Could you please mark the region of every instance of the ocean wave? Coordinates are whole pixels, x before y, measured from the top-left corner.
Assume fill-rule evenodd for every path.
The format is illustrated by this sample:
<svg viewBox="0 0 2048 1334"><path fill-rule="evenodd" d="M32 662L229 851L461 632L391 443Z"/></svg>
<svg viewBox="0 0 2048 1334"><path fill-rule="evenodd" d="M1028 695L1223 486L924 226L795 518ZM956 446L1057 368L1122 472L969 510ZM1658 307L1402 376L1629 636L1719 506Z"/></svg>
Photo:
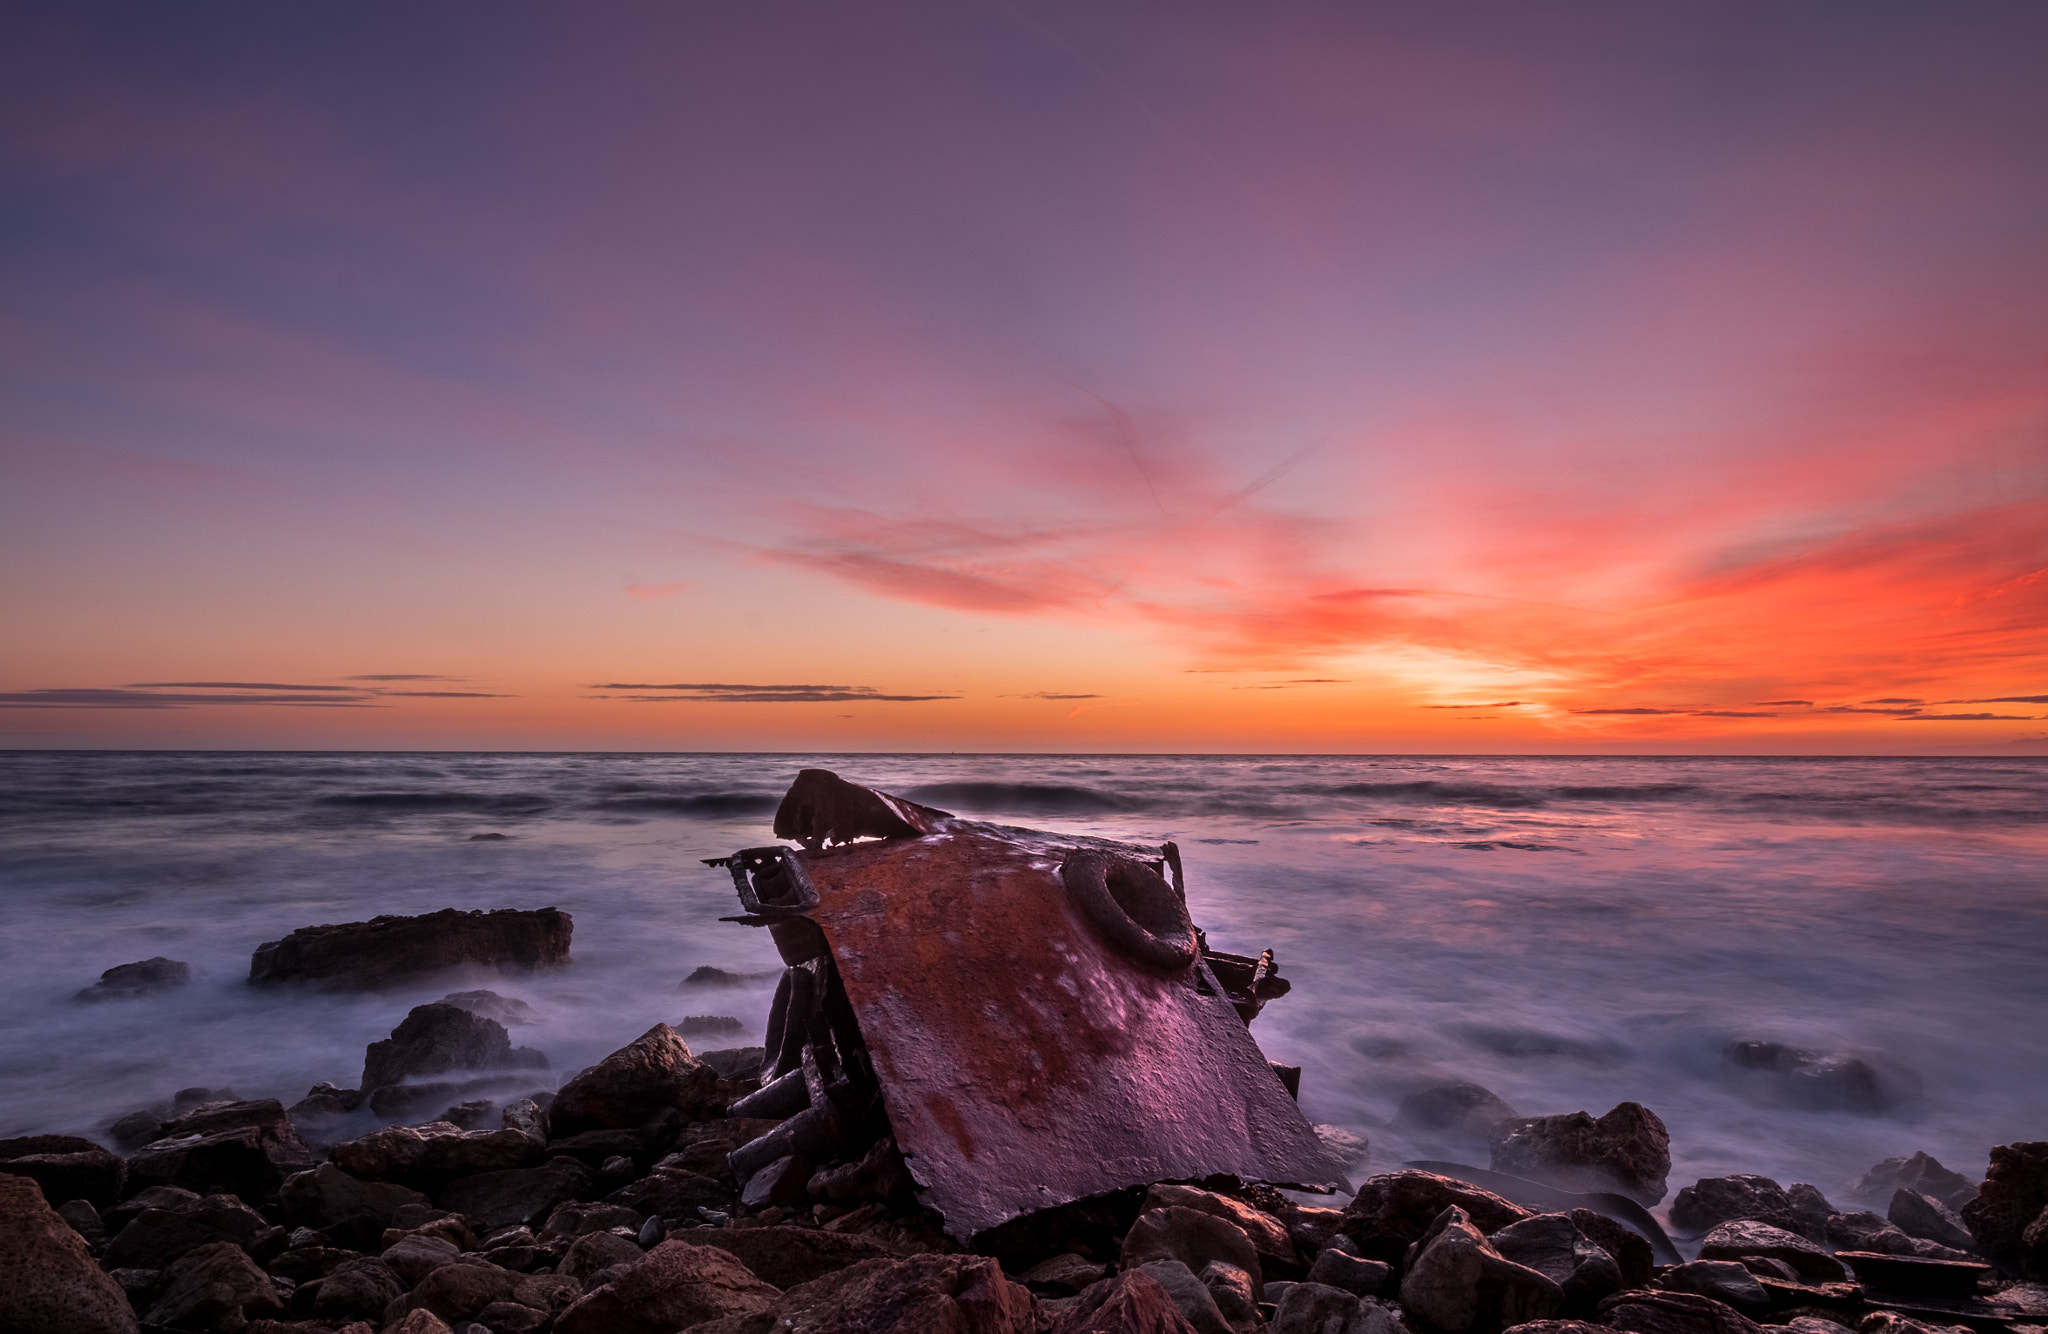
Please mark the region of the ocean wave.
<svg viewBox="0 0 2048 1334"><path fill-rule="evenodd" d="M591 809L603 812L617 813L624 812L671 815L711 819L752 816L772 816L781 801L778 796L741 793L710 793L693 795L660 795L612 797L592 803Z"/></svg>
<svg viewBox="0 0 2048 1334"><path fill-rule="evenodd" d="M1701 790L1698 785L1687 783L1657 783L1633 785L1568 785L1551 789L1558 796L1573 800L1666 800L1695 797Z"/></svg>
<svg viewBox="0 0 2048 1334"><path fill-rule="evenodd" d="M1390 783L1349 783L1297 790L1302 792L1383 800L1424 802L1431 805L1474 804L1505 808L1531 808L1546 805L1545 798L1525 789L1491 784L1422 780Z"/></svg>
<svg viewBox="0 0 2048 1334"><path fill-rule="evenodd" d="M965 781L922 785L901 790L900 795L922 804L973 811L1041 815L1090 815L1140 810L1145 804L1127 797L1087 786L1022 782L1014 783Z"/></svg>
<svg viewBox="0 0 2048 1334"><path fill-rule="evenodd" d="M551 808L553 802L533 794L498 794L452 791L372 791L332 794L314 799L316 805L368 812L408 813L469 812L497 815L539 814Z"/></svg>

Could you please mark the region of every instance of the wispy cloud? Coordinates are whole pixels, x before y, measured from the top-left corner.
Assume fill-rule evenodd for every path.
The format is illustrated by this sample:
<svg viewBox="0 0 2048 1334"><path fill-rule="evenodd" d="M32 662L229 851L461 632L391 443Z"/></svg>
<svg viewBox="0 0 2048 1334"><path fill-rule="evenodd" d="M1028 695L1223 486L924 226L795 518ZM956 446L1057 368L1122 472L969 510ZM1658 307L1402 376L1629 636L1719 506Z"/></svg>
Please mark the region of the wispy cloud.
<svg viewBox="0 0 2048 1334"><path fill-rule="evenodd" d="M1088 693L1068 693L1039 691L1010 696L1014 698L1053 701L1089 700L1102 698L1100 694Z"/></svg>
<svg viewBox="0 0 2048 1334"><path fill-rule="evenodd" d="M341 679L352 681L387 682L451 682L464 680L468 678L431 674L388 674L365 674L346 676Z"/></svg>
<svg viewBox="0 0 2048 1334"><path fill-rule="evenodd" d="M646 703L692 702L759 703L925 702L960 698L954 694L893 694L862 686L787 684L680 683L676 684L606 683L589 687L595 690L619 692L663 692L659 693L623 693L595 697Z"/></svg>
<svg viewBox="0 0 2048 1334"><path fill-rule="evenodd" d="M506 698L492 692L393 690L378 686L351 686L250 682L150 682L118 687L78 687L37 689L0 694L0 708L156 710L230 706L341 708L381 707L378 701L390 698ZM434 680L451 678L405 676L345 677L349 680Z"/></svg>

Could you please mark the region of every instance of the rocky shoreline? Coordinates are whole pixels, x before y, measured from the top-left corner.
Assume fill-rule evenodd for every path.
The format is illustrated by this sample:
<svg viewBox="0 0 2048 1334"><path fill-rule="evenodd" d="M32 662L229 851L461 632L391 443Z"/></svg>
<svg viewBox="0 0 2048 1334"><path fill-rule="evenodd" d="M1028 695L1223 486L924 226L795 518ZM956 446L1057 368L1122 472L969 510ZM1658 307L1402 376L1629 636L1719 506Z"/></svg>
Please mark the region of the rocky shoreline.
<svg viewBox="0 0 2048 1334"><path fill-rule="evenodd" d="M1503 1334L1756 1334L1777 1326L1803 1334L2048 1334L2048 1142L1996 1146L1980 1183L1921 1155L1879 1163L1850 1192L1887 1210L1838 1209L1814 1186L1745 1175L1705 1179L1676 1190L1666 1212L1677 1246L1646 1208L1666 1199L1670 1140L1654 1111L1626 1102L1606 1113L1519 1118L1483 1088L1456 1085L1411 1098L1402 1119L1485 1132L1489 1169L1433 1164L1377 1174L1327 1204L1231 1176L1152 1182L1026 1214L960 1241L920 1199L915 1170L887 1135L835 1159L807 1160L760 1097L763 1048L694 1051L686 1038L740 1027L714 1014L658 1025L554 1089L545 1055L511 1042L524 1002L474 989L414 1008L386 1039L370 1044L354 1088L322 1083L293 1105L198 1087L111 1121L106 1140L51 1134L0 1141L0 1332L222 1331L226 1334L765 1334L769 1331L989 1331L993 1334ZM522 969L568 962L569 917L544 909L312 927L257 950L251 983L372 987L449 961ZM142 998L183 982L182 965L161 959L115 969L82 1002ZM693 995L745 980L702 968L684 983ZM1362 1163L1364 1141L1323 1127L1331 1151Z"/></svg>

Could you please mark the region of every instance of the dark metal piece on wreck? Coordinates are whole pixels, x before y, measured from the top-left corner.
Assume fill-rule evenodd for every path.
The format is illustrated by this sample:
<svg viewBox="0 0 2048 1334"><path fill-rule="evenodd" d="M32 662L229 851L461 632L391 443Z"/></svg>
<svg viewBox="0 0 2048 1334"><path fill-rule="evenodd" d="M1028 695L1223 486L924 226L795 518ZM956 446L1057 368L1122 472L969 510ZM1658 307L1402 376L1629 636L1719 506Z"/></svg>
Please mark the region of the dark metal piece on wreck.
<svg viewBox="0 0 2048 1334"><path fill-rule="evenodd" d="M729 867L746 915L725 919L769 928L786 965L769 1017L761 1090L732 1104L731 1115L788 1118L731 1156L740 1181L789 1155L815 1167L855 1159L892 1134L923 1199L961 1240L1028 1213L1131 1186L1220 1175L1314 1190L1349 1189L1339 1163L1295 1105L1283 1068L1268 1064L1246 1028L1263 1003L1288 991L1269 950L1257 958L1213 952L1188 918L1178 851L973 822L844 781L826 770L804 770L780 805L773 832L803 847L757 847L711 863Z"/></svg>

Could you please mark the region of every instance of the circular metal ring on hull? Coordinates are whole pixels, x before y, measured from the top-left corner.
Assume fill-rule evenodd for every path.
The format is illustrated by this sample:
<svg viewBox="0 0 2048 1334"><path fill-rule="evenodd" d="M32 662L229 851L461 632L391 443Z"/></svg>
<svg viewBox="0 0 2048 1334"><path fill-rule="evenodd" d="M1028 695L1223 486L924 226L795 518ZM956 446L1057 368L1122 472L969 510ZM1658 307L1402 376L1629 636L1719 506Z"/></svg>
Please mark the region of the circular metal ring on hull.
<svg viewBox="0 0 2048 1334"><path fill-rule="evenodd" d="M1185 906L1168 882L1151 866L1132 857L1081 850L1067 856L1059 872L1068 893L1106 944L1150 969L1164 973L1178 973L1194 962L1200 946Z"/></svg>

